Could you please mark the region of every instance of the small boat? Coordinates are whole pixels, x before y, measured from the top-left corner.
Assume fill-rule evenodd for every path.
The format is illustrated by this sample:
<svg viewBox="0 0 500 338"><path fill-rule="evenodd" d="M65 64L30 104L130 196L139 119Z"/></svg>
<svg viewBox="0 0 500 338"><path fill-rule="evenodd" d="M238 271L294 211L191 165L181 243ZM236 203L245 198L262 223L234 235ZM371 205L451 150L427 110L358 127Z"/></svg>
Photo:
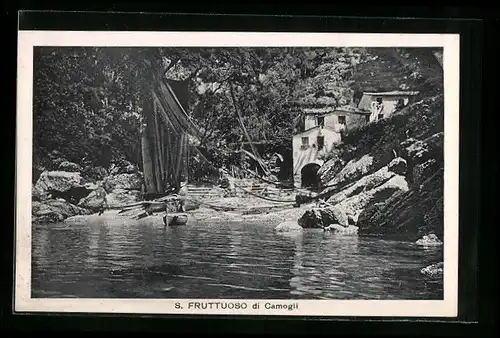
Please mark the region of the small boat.
<svg viewBox="0 0 500 338"><path fill-rule="evenodd" d="M187 223L188 219L188 215L189 214L180 212L174 213L169 213L163 217L163 219L165 226L175 226L184 225Z"/></svg>

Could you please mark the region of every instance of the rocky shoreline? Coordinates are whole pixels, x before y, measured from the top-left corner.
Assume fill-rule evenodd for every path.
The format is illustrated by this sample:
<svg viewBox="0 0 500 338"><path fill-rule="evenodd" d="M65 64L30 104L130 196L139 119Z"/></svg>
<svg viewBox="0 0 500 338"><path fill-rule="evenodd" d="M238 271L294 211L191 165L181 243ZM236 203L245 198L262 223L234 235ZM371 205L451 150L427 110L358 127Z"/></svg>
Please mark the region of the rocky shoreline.
<svg viewBox="0 0 500 338"><path fill-rule="evenodd" d="M389 163L375 170L373 157L367 153L357 160L352 160L339 169L336 160L330 160L323 166L321 174L326 186L321 195L329 194L328 198L293 207L264 200L252 196L216 198L209 201L214 205L219 205L235 212L223 212L203 205L194 205L191 212L196 219L245 220L258 220L274 222L278 231L318 228L328 231L360 235L389 235L403 232L408 240L429 245L442 245L442 221L439 216L439 195L442 191L443 172L441 168L433 171L430 163L437 162L432 156L437 148L442 147L442 135L436 134L422 141L405 139L403 157L394 157ZM127 162L104 169L84 170L76 164L66 161L60 161L57 170L43 170L33 188L32 223L45 224L60 222L74 216L92 215L106 208L111 209L141 201L142 175L135 166ZM100 178L91 177L88 172L100 172Z"/></svg>
<svg viewBox="0 0 500 338"><path fill-rule="evenodd" d="M142 175L135 166L124 160L119 165L113 164L107 169L100 167L89 167L83 168L77 164L59 158L52 161L50 169L41 172L35 184L32 185L32 223L41 224L47 224L61 222L70 217L78 215L90 215L96 213L104 207L113 208L139 201L141 197Z"/></svg>
<svg viewBox="0 0 500 338"><path fill-rule="evenodd" d="M351 132L345 139L343 144L332 154L319 171L325 201L346 213L359 229L359 235L374 235L386 237L394 235L404 235L409 241L416 241L430 234L437 244L443 240L444 226L443 212L444 180L443 156L444 152L444 134L442 130L443 106L442 96L427 98L408 107L389 118L367 126L363 129Z"/></svg>
<svg viewBox="0 0 500 338"><path fill-rule="evenodd" d="M407 192L409 188L401 174L401 158L372 174L367 174L349 187L334 194L328 201L321 201L294 206L274 203L251 196L241 197L224 197L211 199L209 204L223 206L234 211L222 211L202 205L196 205L188 211L190 219L195 222L252 222L275 227L275 233L297 233L312 229L320 229L342 236L356 236L373 235L360 228L358 217L372 201L390 193ZM140 201L141 173L129 166L129 171L115 170L112 175L106 176L101 180L92 180L77 171L65 171L59 170L43 171L33 188L32 223L41 225L62 222L68 226L82 225L91 222L105 221L107 217L128 217L127 213L118 214L118 210L108 210L99 216L99 212L105 200L109 207L116 207ZM422 235L415 243L423 248L439 246L444 243L433 233ZM420 273L428 278L439 278L443 273L442 261L430 266L421 268ZM163 226L162 214L152 214L140 222L155 222ZM396 170L394 164L399 163ZM256 212L247 212L252 209Z"/></svg>

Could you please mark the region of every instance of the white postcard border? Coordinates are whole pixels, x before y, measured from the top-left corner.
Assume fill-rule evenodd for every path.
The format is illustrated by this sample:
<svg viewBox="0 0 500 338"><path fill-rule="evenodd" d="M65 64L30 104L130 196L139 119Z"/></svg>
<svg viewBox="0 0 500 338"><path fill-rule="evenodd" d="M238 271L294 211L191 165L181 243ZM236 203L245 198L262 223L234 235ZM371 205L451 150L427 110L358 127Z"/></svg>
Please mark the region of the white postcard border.
<svg viewBox="0 0 500 338"><path fill-rule="evenodd" d="M187 314L321 316L429 317L456 317L458 312L458 260L459 190L459 34L381 34L347 33L274 33L252 32L148 32L86 31L18 31L18 54L16 168L15 280L14 311L19 312L117 313L126 314ZM214 46L220 47L239 46L293 46L314 47L318 46L345 47L443 47L445 119L444 158L444 216L445 220L444 239L444 300L275 300L169 299L31 299L31 209L33 54L33 46L170 46L174 47L197 46L203 47ZM192 308L196 302L212 303L212 309L201 310ZM271 304L280 304L283 309L271 309ZM294 309L288 310L285 305L289 305Z"/></svg>

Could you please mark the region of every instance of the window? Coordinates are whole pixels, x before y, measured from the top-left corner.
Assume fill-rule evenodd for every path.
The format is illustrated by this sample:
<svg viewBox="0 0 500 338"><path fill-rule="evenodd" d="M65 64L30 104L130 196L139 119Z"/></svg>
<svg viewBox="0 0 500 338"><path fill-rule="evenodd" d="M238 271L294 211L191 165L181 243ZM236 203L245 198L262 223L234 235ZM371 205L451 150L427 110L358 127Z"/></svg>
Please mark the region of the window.
<svg viewBox="0 0 500 338"><path fill-rule="evenodd" d="M346 117L344 116L338 116L338 123L344 125L346 124Z"/></svg>
<svg viewBox="0 0 500 338"><path fill-rule="evenodd" d="M396 110L400 110L400 109L404 108L405 104L404 100L405 99L402 98L398 99L396 106Z"/></svg>
<svg viewBox="0 0 500 338"><path fill-rule="evenodd" d="M325 120L324 116L320 116L322 117L317 117L317 124L321 127L322 127L323 129Z"/></svg>
<svg viewBox="0 0 500 338"><path fill-rule="evenodd" d="M302 137L302 143L301 148L304 149L308 148L309 146L309 138L307 137Z"/></svg>
<svg viewBox="0 0 500 338"><path fill-rule="evenodd" d="M317 140L318 150L322 150L324 147L324 136L317 136Z"/></svg>

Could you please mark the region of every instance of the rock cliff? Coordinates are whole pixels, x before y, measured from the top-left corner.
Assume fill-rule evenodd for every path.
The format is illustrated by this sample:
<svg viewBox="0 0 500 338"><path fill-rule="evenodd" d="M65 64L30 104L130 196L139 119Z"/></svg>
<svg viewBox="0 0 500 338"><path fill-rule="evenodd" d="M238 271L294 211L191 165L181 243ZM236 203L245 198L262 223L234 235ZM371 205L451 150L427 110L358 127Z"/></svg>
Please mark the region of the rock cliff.
<svg viewBox="0 0 500 338"><path fill-rule="evenodd" d="M443 232L443 184L444 174L443 151L444 134L443 107L443 96L438 96L426 98L407 107L389 117L378 122L369 124L346 134L342 143L330 154L330 158L318 172L324 189L322 194L328 203L340 209L351 219L355 220L359 235L384 235L403 234L408 239L414 241L426 235L433 234L442 240Z"/></svg>

